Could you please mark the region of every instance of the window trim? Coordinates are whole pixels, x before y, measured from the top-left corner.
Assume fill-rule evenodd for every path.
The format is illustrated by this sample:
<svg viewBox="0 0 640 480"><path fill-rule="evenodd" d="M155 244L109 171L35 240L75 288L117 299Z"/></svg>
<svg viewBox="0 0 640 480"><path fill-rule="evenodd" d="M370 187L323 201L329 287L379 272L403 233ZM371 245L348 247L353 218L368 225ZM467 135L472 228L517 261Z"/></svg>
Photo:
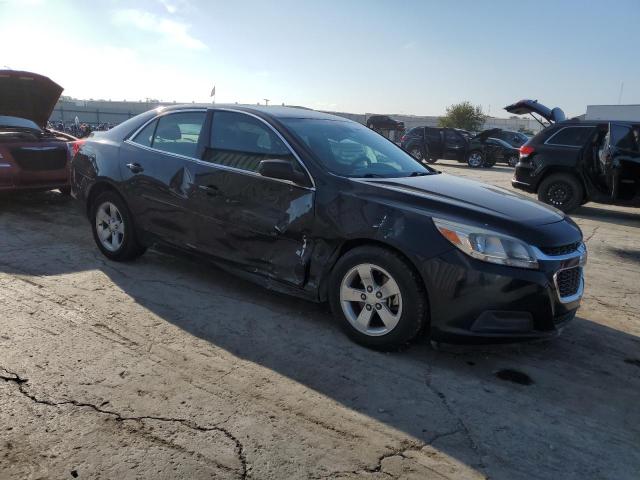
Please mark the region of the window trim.
<svg viewBox="0 0 640 480"><path fill-rule="evenodd" d="M550 143L553 138L557 135L564 130L571 128L586 128L593 129L593 126L583 125L573 125L569 126L565 126L559 129L548 138L544 143L546 145L555 146L559 146L571 148L575 148L580 149L584 147L584 145L571 145L554 143Z"/></svg>
<svg viewBox="0 0 640 480"><path fill-rule="evenodd" d="M181 109L162 112L145 122L124 140L124 143L143 149L188 160L204 166L219 168L220 169L252 176L267 180L286 184L311 191L316 191L316 186L315 181L308 169L297 153L279 131L268 122L257 115L249 112L231 108L190 108L188 109ZM286 146L306 173L311 182L311 187L303 185L287 180L266 177L256 172L213 163L196 158L157 149L139 144L132 140L136 136L150 123L160 118L160 117L177 113L192 112L202 112L206 113L211 112L215 114L216 111L226 111L244 114L257 119L271 129ZM205 120L205 124L210 123Z"/></svg>

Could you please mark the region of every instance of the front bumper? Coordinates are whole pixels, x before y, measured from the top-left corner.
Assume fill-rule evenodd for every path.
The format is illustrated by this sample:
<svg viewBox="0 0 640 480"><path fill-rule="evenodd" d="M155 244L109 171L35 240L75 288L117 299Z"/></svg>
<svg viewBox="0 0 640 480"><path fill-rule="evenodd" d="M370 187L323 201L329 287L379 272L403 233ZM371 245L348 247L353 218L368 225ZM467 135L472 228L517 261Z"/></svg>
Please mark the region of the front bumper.
<svg viewBox="0 0 640 480"><path fill-rule="evenodd" d="M451 251L436 258L423 262L422 271L428 289L431 314L431 339L438 341L457 343L495 343L532 340L556 336L573 319L580 304L584 289L583 267L586 261L586 248L582 244L576 251L565 255L549 256L536 249L540 268L533 270L491 264L474 259L457 250Z"/></svg>

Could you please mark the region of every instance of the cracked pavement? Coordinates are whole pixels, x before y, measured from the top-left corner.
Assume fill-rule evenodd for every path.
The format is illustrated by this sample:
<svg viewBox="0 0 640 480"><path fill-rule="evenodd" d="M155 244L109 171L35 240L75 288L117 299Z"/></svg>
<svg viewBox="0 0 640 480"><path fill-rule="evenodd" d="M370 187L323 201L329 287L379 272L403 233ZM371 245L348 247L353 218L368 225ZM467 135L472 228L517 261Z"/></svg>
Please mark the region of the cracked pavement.
<svg viewBox="0 0 640 480"><path fill-rule="evenodd" d="M640 295L640 210L586 204L573 215L588 240L587 291L577 319L555 340L530 344L474 347L442 345L435 349L425 340L405 352L389 354L370 351L349 342L332 319L326 307L276 294L237 278L201 260L163 250L151 250L137 262L121 265L104 260L93 243L88 224L71 200L52 192L0 197L0 475L0 479L128 478L375 479L484 479L636 479L640 470ZM503 186L509 185L511 170L502 166L478 171L443 161L436 168ZM494 374L506 368L527 374L534 383L528 386L504 381Z"/></svg>

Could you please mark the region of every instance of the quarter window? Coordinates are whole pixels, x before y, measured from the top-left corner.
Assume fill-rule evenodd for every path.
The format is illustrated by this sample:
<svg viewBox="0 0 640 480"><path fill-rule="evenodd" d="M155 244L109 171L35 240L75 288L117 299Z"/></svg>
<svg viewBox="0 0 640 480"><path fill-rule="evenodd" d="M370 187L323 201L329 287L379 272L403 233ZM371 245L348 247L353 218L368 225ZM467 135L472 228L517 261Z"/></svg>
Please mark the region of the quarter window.
<svg viewBox="0 0 640 480"><path fill-rule="evenodd" d="M567 127L560 130L547 141L547 144L552 145L565 146L582 147L590 137L593 130L592 128L584 127Z"/></svg>
<svg viewBox="0 0 640 480"><path fill-rule="evenodd" d="M302 173L301 169L297 161L288 148L270 128L251 116L237 112L215 111L213 117L210 146L205 153L204 160L216 164L253 172L257 172L261 161L268 159L285 160L291 162L295 170Z"/></svg>
<svg viewBox="0 0 640 480"><path fill-rule="evenodd" d="M201 132L206 116L205 112L184 112L165 115L159 118L151 146L152 148L166 152L182 155L195 158L197 154L197 148Z"/></svg>

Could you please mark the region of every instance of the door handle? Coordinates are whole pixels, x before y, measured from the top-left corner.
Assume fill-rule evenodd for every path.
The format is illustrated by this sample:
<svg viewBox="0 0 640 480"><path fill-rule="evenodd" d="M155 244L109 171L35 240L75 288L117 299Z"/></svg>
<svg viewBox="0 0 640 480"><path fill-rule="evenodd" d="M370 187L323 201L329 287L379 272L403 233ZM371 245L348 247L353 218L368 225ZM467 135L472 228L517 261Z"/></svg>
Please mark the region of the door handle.
<svg viewBox="0 0 640 480"><path fill-rule="evenodd" d="M217 186L213 185L199 185L198 188L204 191L207 195L211 196L215 196L219 194L219 190Z"/></svg>
<svg viewBox="0 0 640 480"><path fill-rule="evenodd" d="M136 163L130 163L126 164L127 167L128 168L135 174L140 173L144 171L144 169L140 164Z"/></svg>

